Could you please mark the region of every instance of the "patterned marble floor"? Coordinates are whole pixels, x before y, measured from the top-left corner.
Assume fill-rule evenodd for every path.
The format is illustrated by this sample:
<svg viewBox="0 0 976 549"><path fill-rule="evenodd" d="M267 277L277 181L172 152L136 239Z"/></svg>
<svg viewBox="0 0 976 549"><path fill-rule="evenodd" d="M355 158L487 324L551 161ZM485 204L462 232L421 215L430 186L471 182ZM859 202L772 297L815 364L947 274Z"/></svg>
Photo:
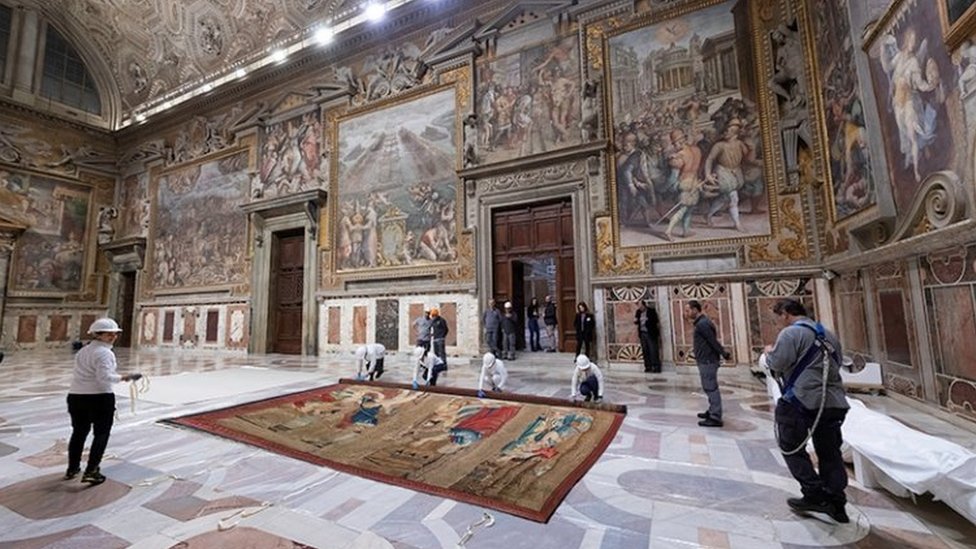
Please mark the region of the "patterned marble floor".
<svg viewBox="0 0 976 549"><path fill-rule="evenodd" d="M66 466L65 442L70 432L65 402L73 357L69 352L13 353L0 366L0 547L157 548L180 547L467 548L742 548L834 546L853 547L959 547L976 540L976 527L943 505L923 496L913 503L853 484L849 489L851 524L836 525L793 515L784 500L799 493L773 444L770 407L763 388L742 369L721 372L727 424L723 429L698 428L695 414L704 407L704 398L696 388L697 376L684 373L642 374L632 365L617 365L607 371L607 400L628 405L630 412L614 442L545 525L494 512L494 526L477 528L463 546L458 541L484 514L478 507L369 481L204 434L159 424L157 420L327 384L354 374L351 355L304 358L275 355L247 356L195 351L119 351L120 371L140 371L157 380L162 376L248 367L313 374L300 381L241 394L222 386L220 398L181 404L138 402L135 415L123 397L102 470L110 480L97 488L60 479ZM568 398L572 356L529 354L509 364L511 391ZM868 403L916 427L973 446L974 433L881 396ZM445 384L473 387L479 371L466 360L453 359ZM407 355L389 358L385 380L408 381Z"/></svg>

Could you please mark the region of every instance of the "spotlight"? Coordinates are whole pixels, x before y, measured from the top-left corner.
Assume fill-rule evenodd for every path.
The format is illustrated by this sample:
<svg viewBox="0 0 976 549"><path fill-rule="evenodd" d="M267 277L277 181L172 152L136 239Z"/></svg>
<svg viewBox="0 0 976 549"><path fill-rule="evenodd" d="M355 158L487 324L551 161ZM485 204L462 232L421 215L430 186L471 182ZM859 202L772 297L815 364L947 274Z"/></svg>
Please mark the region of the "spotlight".
<svg viewBox="0 0 976 549"><path fill-rule="evenodd" d="M145 114L141 113L137 113L139 114L136 114L135 119L137 122L141 122L145 121L146 117Z"/></svg>
<svg viewBox="0 0 976 549"><path fill-rule="evenodd" d="M247 75L247 71L243 68L238 68L235 72L235 77L238 78L242 78Z"/></svg>
<svg viewBox="0 0 976 549"><path fill-rule="evenodd" d="M334 32L332 28L326 26L322 26L315 31L314 38L317 43L321 45L325 45L333 41L334 36Z"/></svg>
<svg viewBox="0 0 976 549"><path fill-rule="evenodd" d="M386 9L384 4L376 2L372 2L367 4L364 10L364 13L367 19L374 22L378 21L384 17Z"/></svg>
<svg viewBox="0 0 976 549"><path fill-rule="evenodd" d="M205 94L206 93L212 91L213 87L213 83L207 83L202 86L202 89Z"/></svg>
<svg viewBox="0 0 976 549"><path fill-rule="evenodd" d="M281 49L277 49L271 54L271 58L274 62L279 63L284 61L287 57L287 52Z"/></svg>

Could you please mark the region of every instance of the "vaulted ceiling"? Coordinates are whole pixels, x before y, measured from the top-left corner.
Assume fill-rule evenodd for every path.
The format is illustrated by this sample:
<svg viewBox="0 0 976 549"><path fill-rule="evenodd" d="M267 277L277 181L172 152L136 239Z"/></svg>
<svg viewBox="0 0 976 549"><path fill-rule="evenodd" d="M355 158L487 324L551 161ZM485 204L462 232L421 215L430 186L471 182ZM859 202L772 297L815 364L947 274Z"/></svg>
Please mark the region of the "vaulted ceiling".
<svg viewBox="0 0 976 549"><path fill-rule="evenodd" d="M341 19L360 5L353 0L19 0L19 4L38 11L54 23L81 51L90 62L103 63L102 70L110 73L120 97L122 111L131 112L148 102L184 85L227 70L236 63L330 19Z"/></svg>

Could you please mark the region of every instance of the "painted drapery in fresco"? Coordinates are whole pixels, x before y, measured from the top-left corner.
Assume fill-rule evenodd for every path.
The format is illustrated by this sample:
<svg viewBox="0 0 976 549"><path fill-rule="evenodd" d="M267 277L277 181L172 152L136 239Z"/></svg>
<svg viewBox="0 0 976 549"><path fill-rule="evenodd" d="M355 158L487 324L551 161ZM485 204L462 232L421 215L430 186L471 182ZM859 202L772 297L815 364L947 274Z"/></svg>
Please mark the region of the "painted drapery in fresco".
<svg viewBox="0 0 976 549"><path fill-rule="evenodd" d="M941 36L937 3L923 0L905 0L880 34L874 38L869 49L870 65L884 141L895 203L900 214L906 214L926 177L936 171L953 168L955 147L948 106L956 91L955 73Z"/></svg>
<svg viewBox="0 0 976 549"><path fill-rule="evenodd" d="M261 143L260 178L264 198L277 197L318 187L323 175L321 171L323 166L320 150L322 128L318 111L313 111L271 125L262 132Z"/></svg>
<svg viewBox="0 0 976 549"><path fill-rule="evenodd" d="M757 87L748 45L752 41L747 1L728 1L609 38L609 69L615 146L616 208L621 245L626 247L768 234L771 229L767 212L768 199L763 167L761 135L755 91Z"/></svg>
<svg viewBox="0 0 976 549"><path fill-rule="evenodd" d="M457 255L457 127L454 89L450 88L387 107L348 117L338 122L337 177L332 191L337 198L335 240L336 266L339 271L418 266L456 261Z"/></svg>
<svg viewBox="0 0 976 549"><path fill-rule="evenodd" d="M153 290L204 288L243 283L249 275L243 267L247 253L247 218L237 207L247 200L249 184L247 152L239 152L228 156L172 170L159 178L152 236L152 258L154 271L151 278Z"/></svg>
<svg viewBox="0 0 976 549"><path fill-rule="evenodd" d="M578 38L574 35L532 47L479 65L477 104L479 135L478 149L483 163L498 162L576 145L581 142L580 121L580 67Z"/></svg>
<svg viewBox="0 0 976 549"><path fill-rule="evenodd" d="M83 185L32 174L30 175L14 171L0 170L0 215L29 227L18 240L13 256L10 289L14 292L61 294L80 291L82 287L91 188Z"/></svg>
<svg viewBox="0 0 976 549"><path fill-rule="evenodd" d="M627 410L609 404L591 408L568 405L565 401L504 393L497 398L478 398L470 391L437 388L437 392L413 391L404 385L342 381L338 384L171 421L363 477L501 510L538 521L546 521L567 493L609 445Z"/></svg>
<svg viewBox="0 0 976 549"><path fill-rule="evenodd" d="M841 219L876 203L876 188L872 172L868 132L865 126L865 113L855 61L855 46L852 38L847 0L823 0L813 4L814 40L822 85L821 91L823 99L827 141L826 145L837 219Z"/></svg>

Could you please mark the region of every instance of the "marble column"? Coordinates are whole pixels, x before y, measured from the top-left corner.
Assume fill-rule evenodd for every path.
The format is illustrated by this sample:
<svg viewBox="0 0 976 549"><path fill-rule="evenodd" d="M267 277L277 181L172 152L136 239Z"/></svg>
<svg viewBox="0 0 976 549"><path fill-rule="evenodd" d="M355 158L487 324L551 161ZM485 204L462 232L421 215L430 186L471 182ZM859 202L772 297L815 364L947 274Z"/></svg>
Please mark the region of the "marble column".
<svg viewBox="0 0 976 549"><path fill-rule="evenodd" d="M19 236L22 232L24 228L7 228L0 226L0 341L3 341L3 334L5 302L7 293L8 276L14 244Z"/></svg>

